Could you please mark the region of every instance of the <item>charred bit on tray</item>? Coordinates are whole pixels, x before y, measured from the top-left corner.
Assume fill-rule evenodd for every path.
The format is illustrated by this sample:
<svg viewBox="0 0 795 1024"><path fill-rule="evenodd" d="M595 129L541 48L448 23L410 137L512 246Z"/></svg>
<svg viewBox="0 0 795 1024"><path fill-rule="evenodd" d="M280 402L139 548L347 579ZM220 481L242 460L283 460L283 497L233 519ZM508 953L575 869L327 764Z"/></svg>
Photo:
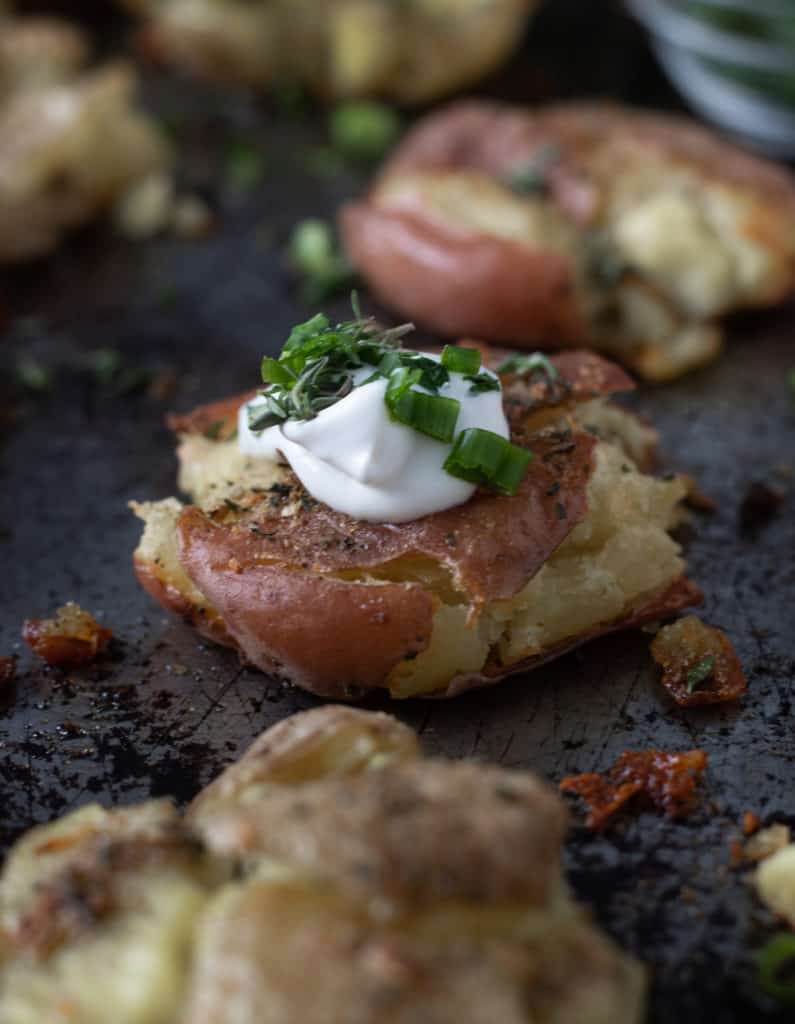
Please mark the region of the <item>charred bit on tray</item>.
<svg viewBox="0 0 795 1024"><path fill-rule="evenodd" d="M0 687L14 681L16 674L16 663L14 658L8 657L0 657Z"/></svg>
<svg viewBox="0 0 795 1024"><path fill-rule="evenodd" d="M663 671L661 682L676 703L684 707L737 700L747 691L747 681L738 657L730 640L723 631L707 625L694 616L687 616L659 630L651 646L651 655Z"/></svg>
<svg viewBox="0 0 795 1024"><path fill-rule="evenodd" d="M738 517L738 524L741 535L753 538L775 518L780 511L785 495L783 491L764 482L756 481L751 483L740 506Z"/></svg>
<svg viewBox="0 0 795 1024"><path fill-rule="evenodd" d="M92 663L112 638L112 632L98 623L91 615L83 610L75 602L69 602L57 610L53 619L25 619L22 630L23 638L33 651L49 665L64 668L71 668Z"/></svg>
<svg viewBox="0 0 795 1024"><path fill-rule="evenodd" d="M567 777L559 784L562 791L580 796L586 803L589 811L585 824L591 830L599 830L605 827L619 810L638 795L672 818L684 818L695 806L697 780L707 767L707 754L700 750L672 753L654 750L624 752L612 767L603 773L593 773Z"/></svg>

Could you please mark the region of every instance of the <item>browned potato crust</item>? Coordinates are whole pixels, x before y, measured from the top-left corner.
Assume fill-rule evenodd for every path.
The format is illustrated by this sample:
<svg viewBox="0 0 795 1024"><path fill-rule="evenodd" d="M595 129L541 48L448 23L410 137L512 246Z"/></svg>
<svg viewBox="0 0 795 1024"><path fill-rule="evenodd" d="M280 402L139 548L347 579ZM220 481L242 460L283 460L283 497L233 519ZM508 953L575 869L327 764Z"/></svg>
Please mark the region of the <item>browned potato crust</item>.
<svg viewBox="0 0 795 1024"><path fill-rule="evenodd" d="M261 735L245 755L202 792L184 817L163 801L110 811L91 805L29 833L13 849L0 878L0 998L4 1024L37 1024L67 1016L71 1024L107 1024L110 1005L114 1024L404 1024L419 1020L438 1024L640 1024L644 1007L645 972L595 928L569 895L560 864L567 814L554 789L528 773L422 757L416 734L389 716L329 706L295 716Z"/></svg>
<svg viewBox="0 0 795 1024"><path fill-rule="evenodd" d="M716 356L720 344L713 318L736 309L777 303L795 290L795 185L787 171L741 151L687 119L592 104L554 106L532 111L474 102L458 104L424 118L390 157L369 196L342 209L341 227L349 254L381 299L406 316L445 334L473 334L526 347L588 344L611 352L645 376L665 380ZM529 166L536 181L525 191L511 183Z"/></svg>
<svg viewBox="0 0 795 1024"><path fill-rule="evenodd" d="M625 373L594 354L570 352L554 358L559 378L504 376L504 399L514 438L535 454L518 495L508 498L480 491L464 505L401 525L358 522L312 499L288 470L241 456L231 436L244 395L171 420L180 434L181 482L197 503L186 507L174 500L135 508L148 525L134 561L140 581L159 601L215 640L238 648L246 661L319 695L351 699L383 686L398 697L432 693L451 695L475 685L486 685L542 662L599 633L636 624L699 601L701 592L684 578L678 547L667 537L685 488L679 481L657 482L641 474L653 455L655 433L622 409L605 403L606 394L632 386ZM487 361L499 361L501 353L483 348Z"/></svg>

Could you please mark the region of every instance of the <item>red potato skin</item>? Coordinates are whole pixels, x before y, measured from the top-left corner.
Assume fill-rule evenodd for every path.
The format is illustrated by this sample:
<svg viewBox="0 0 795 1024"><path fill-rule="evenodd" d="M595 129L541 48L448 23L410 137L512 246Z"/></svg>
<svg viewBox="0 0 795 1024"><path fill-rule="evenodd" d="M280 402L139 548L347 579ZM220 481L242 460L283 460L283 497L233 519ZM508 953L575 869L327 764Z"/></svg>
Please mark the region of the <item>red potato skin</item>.
<svg viewBox="0 0 795 1024"><path fill-rule="evenodd" d="M559 253L443 223L416 197L408 196L396 203L381 199L379 185L392 179L420 174L481 174L503 181L545 147L553 146L559 157L547 172L546 184L550 198L571 223L585 231L597 225L612 178L619 178L636 158L658 161L661 170L686 168L710 187L744 190L750 202L743 232L772 252L780 265L765 289L742 301L748 307L777 303L795 291L795 182L788 171L746 153L688 119L641 112L604 104L566 104L533 111L474 101L453 104L422 119L387 160L369 197L342 207L340 231L348 254L383 303L445 336L476 335L526 348L587 345L590 334L581 297L576 289L573 264Z"/></svg>
<svg viewBox="0 0 795 1024"><path fill-rule="evenodd" d="M244 572L230 552L225 530L213 524L196 508L186 509L178 524L181 563L193 580L220 614L234 640L248 661L266 672L288 678L296 684L322 697L349 699L379 686L399 662L425 649L430 641L436 600L419 584L385 584L376 586L345 581L268 563L247 567ZM307 640L311 621L311 640Z"/></svg>
<svg viewBox="0 0 795 1024"><path fill-rule="evenodd" d="M345 247L354 264L364 271L372 291L390 308L445 336L476 335L526 348L574 346L587 343L587 328L575 294L573 272L568 260L558 253L532 249L516 242L488 237L474 232L452 231L443 225L401 210L391 210L367 202L346 204L340 215L340 226Z"/></svg>

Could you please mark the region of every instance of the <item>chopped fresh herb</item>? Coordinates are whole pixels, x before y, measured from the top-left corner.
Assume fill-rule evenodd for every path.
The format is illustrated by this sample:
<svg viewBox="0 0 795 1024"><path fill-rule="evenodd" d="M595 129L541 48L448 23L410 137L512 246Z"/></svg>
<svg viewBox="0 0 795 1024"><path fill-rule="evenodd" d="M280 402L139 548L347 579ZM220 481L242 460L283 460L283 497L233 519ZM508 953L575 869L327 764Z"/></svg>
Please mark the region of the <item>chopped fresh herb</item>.
<svg viewBox="0 0 795 1024"><path fill-rule="evenodd" d="M203 436L208 439L214 441L218 440L224 425L224 420L218 420L209 425L203 432Z"/></svg>
<svg viewBox="0 0 795 1024"><path fill-rule="evenodd" d="M248 191L258 186L264 178L266 169L265 159L261 150L253 144L243 141L237 141L230 145L227 151L225 161L225 182L231 188L238 191Z"/></svg>
<svg viewBox="0 0 795 1024"><path fill-rule="evenodd" d="M147 390L155 377L155 371L149 368L131 366L125 363L123 356L118 350L105 348L97 350L90 355L91 367L99 384L113 391L116 395L127 396Z"/></svg>
<svg viewBox="0 0 795 1024"><path fill-rule="evenodd" d="M355 275L352 267L336 243L332 229L327 222L317 219L307 219L297 225L292 234L288 248L290 261L304 278L303 296L308 303L315 303L350 285Z"/></svg>
<svg viewBox="0 0 795 1024"><path fill-rule="evenodd" d="M757 955L759 984L763 991L781 1003L788 1005L795 1005L795 934L784 932L775 935Z"/></svg>
<svg viewBox="0 0 795 1024"><path fill-rule="evenodd" d="M605 289L612 289L621 281L630 268L614 241L602 232L594 231L585 236L585 249L587 273L598 286Z"/></svg>
<svg viewBox="0 0 795 1024"><path fill-rule="evenodd" d="M456 372L466 375L476 375L481 368L481 354L477 349L467 348L451 345L446 345L443 350L441 360L442 365L450 372Z"/></svg>
<svg viewBox="0 0 795 1024"><path fill-rule="evenodd" d="M546 191L549 172L552 166L561 160L561 152L559 147L551 142L543 145L534 153L530 159L514 168L508 176L507 183L514 191L526 195L535 195L542 194Z"/></svg>
<svg viewBox="0 0 795 1024"><path fill-rule="evenodd" d="M715 656L707 656L689 671L686 677L687 689L687 694L692 694L697 688L702 683L709 679L713 672L715 667Z"/></svg>
<svg viewBox="0 0 795 1024"><path fill-rule="evenodd" d="M452 475L505 495L515 495L525 475L533 456L531 452L506 440L498 434L478 428L470 428L460 432L443 468Z"/></svg>
<svg viewBox="0 0 795 1024"><path fill-rule="evenodd" d="M465 375L464 379L470 383L470 393L480 393L492 391L499 391L501 387L500 383L497 377L490 373L484 371L477 374L473 374Z"/></svg>
<svg viewBox="0 0 795 1024"><path fill-rule="evenodd" d="M528 355L513 355L504 360L497 368L497 373L502 374L531 375L540 372L547 376L550 381L556 381L560 376L559 372L550 359L541 353L536 352Z"/></svg>
<svg viewBox="0 0 795 1024"><path fill-rule="evenodd" d="M400 132L401 123L398 114L390 107L382 103L366 101L354 101L338 106L331 114L329 124L330 135L335 149L347 158L354 160L371 161L380 159L396 140Z"/></svg>
<svg viewBox="0 0 795 1024"><path fill-rule="evenodd" d="M32 394L43 394L52 390L53 384L53 376L50 370L37 360L31 357L21 357L16 364L16 377L19 384L24 390Z"/></svg>

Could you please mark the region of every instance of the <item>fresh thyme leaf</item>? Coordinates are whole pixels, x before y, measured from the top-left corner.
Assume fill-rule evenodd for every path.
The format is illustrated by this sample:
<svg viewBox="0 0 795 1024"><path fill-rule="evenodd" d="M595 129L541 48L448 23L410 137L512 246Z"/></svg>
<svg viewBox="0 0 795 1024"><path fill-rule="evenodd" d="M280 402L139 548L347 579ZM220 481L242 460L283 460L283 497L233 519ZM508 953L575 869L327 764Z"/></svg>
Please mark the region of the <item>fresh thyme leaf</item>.
<svg viewBox="0 0 795 1024"><path fill-rule="evenodd" d="M707 680L713 673L715 665L715 656L707 656L689 671L686 678L687 688L687 693L690 695L697 689L699 685Z"/></svg>
<svg viewBox="0 0 795 1024"><path fill-rule="evenodd" d="M513 355L504 360L497 368L497 374L512 374L525 375L540 372L544 374L552 381L558 380L560 373L549 358L540 353L533 353L528 355Z"/></svg>
<svg viewBox="0 0 795 1024"><path fill-rule="evenodd" d="M536 195L543 194L547 188L548 173L552 166L561 159L561 152L559 147L553 143L548 143L543 145L534 153L530 159L514 168L510 173L507 179L507 184L515 191L524 195Z"/></svg>

